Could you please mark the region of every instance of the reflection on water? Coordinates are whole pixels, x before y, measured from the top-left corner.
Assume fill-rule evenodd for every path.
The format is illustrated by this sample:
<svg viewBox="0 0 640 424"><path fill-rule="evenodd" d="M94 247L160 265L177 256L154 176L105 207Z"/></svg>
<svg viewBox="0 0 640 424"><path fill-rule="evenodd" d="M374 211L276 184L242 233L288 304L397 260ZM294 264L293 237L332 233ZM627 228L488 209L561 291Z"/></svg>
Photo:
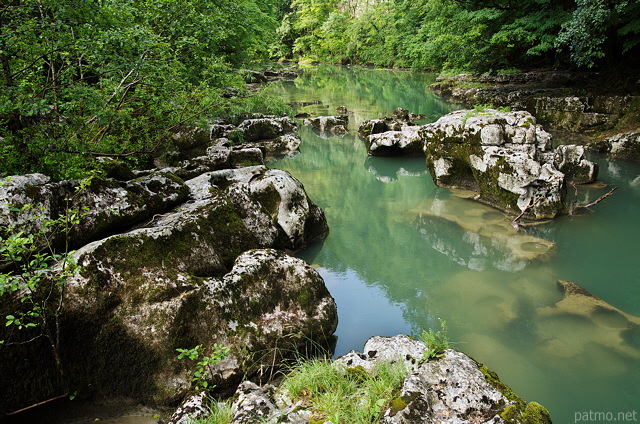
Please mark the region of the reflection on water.
<svg viewBox="0 0 640 424"><path fill-rule="evenodd" d="M640 164L596 158L604 185L580 189L577 200L583 204L596 199L614 186L620 187L615 194L590 210L527 229L527 233L516 233L511 226L512 217L435 186L421 158L368 158L363 143L354 136L361 120L388 115L398 106L427 116L433 121L453 108L430 94L426 87L433 77L406 72L324 67L306 73L296 80L273 88L289 102L321 100L325 107L309 106L321 114L333 114L339 105L351 111L348 135L340 138L321 139L306 127L301 127L301 155L271 165L288 170L302 182L311 198L325 210L331 231L325 242L301 253L302 258L317 265L338 305L339 317L337 356L361 347L367 338L374 335L419 334L421 329L438 326L438 317L446 321L455 346L497 371L501 378L525 399L538 401L549 408L556 423L572 422L575 412L594 410L624 412L638 410L637 395L640 391L640 321L640 263L638 256L640 233ZM595 295L564 290L558 280L572 281Z"/></svg>

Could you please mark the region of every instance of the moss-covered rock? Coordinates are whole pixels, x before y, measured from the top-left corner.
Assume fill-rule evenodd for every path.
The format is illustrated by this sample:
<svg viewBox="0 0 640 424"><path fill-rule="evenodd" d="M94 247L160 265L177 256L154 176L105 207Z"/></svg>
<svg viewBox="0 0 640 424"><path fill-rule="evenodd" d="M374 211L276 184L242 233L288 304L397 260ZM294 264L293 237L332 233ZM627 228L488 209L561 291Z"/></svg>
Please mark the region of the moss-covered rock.
<svg viewBox="0 0 640 424"><path fill-rule="evenodd" d="M583 157L575 146L562 146L555 152L550 149L551 136L542 129L528 112L502 112L491 109L477 109L450 113L436 122L421 127L419 132L424 142L424 148L428 168L436 184L450 188L468 189L479 193L476 199L515 215L526 210L528 219L552 218L567 210L565 176L576 182L594 181L598 168ZM556 168L555 163L567 171L567 176Z"/></svg>
<svg viewBox="0 0 640 424"><path fill-rule="evenodd" d="M81 189L80 182L72 180L53 182L39 174L12 177L9 182L0 188L0 221L4 226L21 225L24 230L34 232L46 229L45 223L60 216L75 213L81 217L79 223L73 226L67 236L71 248L76 248L85 243L128 228L157 214L162 214L187 199L189 190L181 179L169 172L163 171L155 171L145 176L124 182L105 178L93 178L90 183ZM54 234L54 244L64 245L65 234ZM27 211L13 212L12 207L21 208L26 205L32 205Z"/></svg>

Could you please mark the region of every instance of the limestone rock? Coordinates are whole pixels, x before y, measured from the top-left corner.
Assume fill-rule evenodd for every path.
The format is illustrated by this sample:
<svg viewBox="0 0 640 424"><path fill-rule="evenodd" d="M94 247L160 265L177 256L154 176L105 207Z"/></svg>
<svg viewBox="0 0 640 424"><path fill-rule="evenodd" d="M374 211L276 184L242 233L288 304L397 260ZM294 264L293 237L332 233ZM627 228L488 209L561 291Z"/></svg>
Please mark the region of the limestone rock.
<svg viewBox="0 0 640 424"><path fill-rule="evenodd" d="M174 412L169 420L168 424L189 424L199 418L208 416L209 408L207 404L209 400L206 391L202 391L195 394L188 396L181 404L175 412Z"/></svg>
<svg viewBox="0 0 640 424"><path fill-rule="evenodd" d="M598 171L597 164L586 159L585 154L585 148L581 146L571 145L560 145L555 149L554 164L557 170L565 174L565 179L576 184L584 184L593 182L597 179Z"/></svg>
<svg viewBox="0 0 640 424"><path fill-rule="evenodd" d="M388 131L369 135L366 139L365 144L367 148L368 154L375 156L423 156L424 154L422 138L418 132L416 127L407 126L399 131Z"/></svg>
<svg viewBox="0 0 640 424"><path fill-rule="evenodd" d="M83 265L83 272L67 283L69 292L67 306L76 319L94 322L95 327L87 327L82 335L76 336L84 342L74 344L74 349L82 354L77 360L76 368L100 362L106 373L91 377L105 391L114 390L109 380L110 368L135 360L137 371L119 392L164 404L177 399L190 387L192 364L177 360L175 349L218 343L230 348L230 354L219 363L208 367L207 380L221 387L227 387L245 376L279 363L281 354L298 350L311 339L321 342L336 330L337 320L336 306L317 271L303 261L271 249L246 251L236 259L230 272L221 277L212 276L214 269L201 258L190 252L182 262L161 250L168 244L161 243L144 261L125 261L124 257L143 246L139 235L129 235L130 241L117 238L91 244L78 251L75 258ZM132 343L138 346L135 352L125 347ZM120 248L120 253L110 252L106 250ZM114 348L104 349L104 343L108 343ZM206 246L199 249L210 255Z"/></svg>
<svg viewBox="0 0 640 424"><path fill-rule="evenodd" d="M237 127L237 131L240 131L244 142L252 142L258 140L265 140L272 139L287 133L294 132L298 125L294 121L287 117L282 117L280 118L262 118L248 119L244 121Z"/></svg>
<svg viewBox="0 0 640 424"><path fill-rule="evenodd" d="M640 160L640 131L636 131L629 132L615 135L606 139L600 143L594 143L591 147L602 152L609 153L611 156L619 158L636 160Z"/></svg>
<svg viewBox="0 0 640 424"><path fill-rule="evenodd" d="M542 333L551 335L539 349L546 354L558 357L575 357L600 347L605 351L636 360L640 358L640 317L631 315L614 307L573 282L562 280L558 280L558 288L565 294L561 300L552 305L538 308L538 314L541 319ZM574 337L578 330L584 337ZM554 331L546 331L550 326ZM579 327L576 322L580 323Z"/></svg>
<svg viewBox="0 0 640 424"><path fill-rule="evenodd" d="M67 209L80 209L79 213L83 214L79 224L72 228L68 238L72 248L78 247L87 242L129 227L154 215L163 213L186 199L188 195L188 188L181 179L166 171L157 171L139 178L124 182L108 179L94 178L86 188L76 193L80 185L78 181L71 180L52 182L43 175L39 174L11 177L11 181L0 188L0 219L6 226L28 224L26 230L35 231L41 229L46 220L55 219L66 213ZM21 208L26 205L33 205L27 211L16 213L11 211L11 206ZM62 234L55 238L55 243L63 243Z"/></svg>
<svg viewBox="0 0 640 424"><path fill-rule="evenodd" d="M357 369L368 373L381 364L398 363L405 364L408 376L404 379L399 397L381 411L380 423L440 423L444 424L483 423L535 423L546 424L551 422L547 411L535 402L527 403L515 395L488 369L462 353L449 349L441 359L424 362L422 358L426 346L421 342L404 335L392 337L374 337L367 342L362 353L353 351L335 361L334 366L346 372L350 369ZM288 391L267 386L263 389L248 381L239 386L234 408L237 412L233 422L298 423L309 423L315 406L307 399L293 399Z"/></svg>
<svg viewBox="0 0 640 424"><path fill-rule="evenodd" d="M338 116L321 116L313 118L308 118L303 121L304 125L310 125L315 132L324 137L329 137L337 135L342 135L349 131L347 129L348 127L349 119L348 115L340 115Z"/></svg>
<svg viewBox="0 0 640 424"><path fill-rule="evenodd" d="M392 113L392 117L386 117L379 119L366 120L358 127L358 135L365 140L370 135L382 133L389 131L401 131L406 127L411 126L415 126L414 121L422 119L426 119L426 116L415 114L403 108L397 108Z"/></svg>
<svg viewBox="0 0 640 424"><path fill-rule="evenodd" d="M571 177L579 181L594 180L597 169L595 165L583 159L580 148L563 146L556 153L550 149L551 136L538 125L532 115L525 111L501 112L489 109L482 111L457 111L440 118L437 122L420 127L419 133L423 139L428 168L436 184L446 187L471 190L480 193L477 199L508 212L517 214L528 208L527 217L534 219L552 218L567 210L565 175L556 168L554 161L570 172Z"/></svg>

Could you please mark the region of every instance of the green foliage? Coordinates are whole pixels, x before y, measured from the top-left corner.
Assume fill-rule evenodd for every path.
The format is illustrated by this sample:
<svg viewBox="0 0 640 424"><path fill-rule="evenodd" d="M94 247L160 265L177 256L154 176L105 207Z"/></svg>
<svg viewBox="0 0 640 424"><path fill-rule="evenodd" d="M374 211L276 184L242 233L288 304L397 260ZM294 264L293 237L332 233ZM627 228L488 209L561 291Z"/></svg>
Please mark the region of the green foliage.
<svg viewBox="0 0 640 424"><path fill-rule="evenodd" d="M244 88L244 81L230 68L248 61L267 57L269 45L275 41L276 16L281 15L282 0L222 0L214 2L203 0L80 1L44 0L21 0L0 5L0 66L2 73L0 98L0 175L34 172L42 172L57 178L79 177L95 166L94 157L102 154L119 156L135 165L146 165L155 151L181 125L196 124L225 110L230 100L225 95L231 87Z"/></svg>
<svg viewBox="0 0 640 424"><path fill-rule="evenodd" d="M34 215L34 206L28 204L21 207L11 207L10 211L17 215L16 224L5 224L0 227L0 297L3 301L3 306L15 309L4 317L6 330L0 343L8 347L12 345L29 343L43 337L48 340L59 373L64 378L64 370L60 354L61 345L60 336L60 322L65 301L65 286L67 279L78 271L79 267L72 258L68 240L70 232L87 213L86 208L70 208L77 198L91 182L92 177L88 177L77 186L73 196L65 199L67 203L66 211L57 218L47 218L36 210ZM61 232L66 242L63 249L55 249L54 240Z"/></svg>
<svg viewBox="0 0 640 424"><path fill-rule="evenodd" d="M191 423L193 424L226 424L230 423L234 416L235 412L232 406L230 400L225 402L217 402L212 404L206 417L197 419Z"/></svg>
<svg viewBox="0 0 640 424"><path fill-rule="evenodd" d="M622 53L628 53L640 44L640 5L637 1L623 0L612 1L596 0L576 0L577 7L572 13L571 18L564 23L556 43L557 47L568 47L570 52L572 61L579 66L592 67L609 53L617 53L614 46L622 46Z"/></svg>
<svg viewBox="0 0 640 424"><path fill-rule="evenodd" d="M344 371L327 361L319 360L309 360L298 365L291 373L287 375L281 387L293 396L304 400L312 405L312 409L315 413L312 419L319 423L329 420L335 423L342 422L355 423L373 423L378 422L382 412L388 408L397 396L403 381L407 374L406 370L399 364L380 365L370 373L358 367L352 372Z"/></svg>
<svg viewBox="0 0 640 424"><path fill-rule="evenodd" d="M192 378L192 382L195 390L212 390L216 386L210 384L207 378L211 376L212 372L211 366L217 364L227 356L229 352L229 348L218 344L213 344L210 348L205 350L202 345L198 345L190 349L179 348L175 350L179 352L178 359L186 358L196 362ZM209 353L205 355L205 351Z"/></svg>
<svg viewBox="0 0 640 424"><path fill-rule="evenodd" d="M432 329L427 330L423 330L420 337L427 349L424 351L422 359L424 361L428 361L432 359L438 359L444 357L444 351L450 348L450 342L448 339L446 322L439 319L440 325L440 330L434 332Z"/></svg>
<svg viewBox="0 0 640 424"><path fill-rule="evenodd" d="M292 4L294 12L286 16L279 29L280 46L272 51L280 57L294 57L333 62L344 62L390 66L408 66L419 69L442 70L470 70L476 72L493 72L500 68L557 65L561 50L569 47L572 63L579 66L593 66L597 60L606 56L613 58L632 57L640 42L640 3L627 0L607 1L601 0L579 0L575 2L555 2L551 0L525 0L517 3L499 0L488 2L469 0L400 0L371 4L360 1L344 0L294 0Z"/></svg>

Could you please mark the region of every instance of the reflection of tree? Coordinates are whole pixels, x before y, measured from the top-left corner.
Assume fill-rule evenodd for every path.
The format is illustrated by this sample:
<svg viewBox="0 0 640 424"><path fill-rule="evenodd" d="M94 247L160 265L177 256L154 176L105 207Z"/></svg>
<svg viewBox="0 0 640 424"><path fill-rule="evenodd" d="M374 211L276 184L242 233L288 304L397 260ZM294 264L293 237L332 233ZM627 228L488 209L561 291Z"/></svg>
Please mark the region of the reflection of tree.
<svg viewBox="0 0 640 424"><path fill-rule="evenodd" d="M453 107L432 94L427 86L435 81L435 74L415 73L407 71L378 70L359 67L341 67L327 65L305 70L294 82L280 82L271 88L284 98L287 103L299 101L320 100L325 108L314 105L307 109L321 115L335 113L337 107L345 105L352 114L350 121L351 130L355 130L360 123L366 119L387 116L397 107L402 107L415 113L426 114L430 121L434 121L441 116L451 111Z"/></svg>

